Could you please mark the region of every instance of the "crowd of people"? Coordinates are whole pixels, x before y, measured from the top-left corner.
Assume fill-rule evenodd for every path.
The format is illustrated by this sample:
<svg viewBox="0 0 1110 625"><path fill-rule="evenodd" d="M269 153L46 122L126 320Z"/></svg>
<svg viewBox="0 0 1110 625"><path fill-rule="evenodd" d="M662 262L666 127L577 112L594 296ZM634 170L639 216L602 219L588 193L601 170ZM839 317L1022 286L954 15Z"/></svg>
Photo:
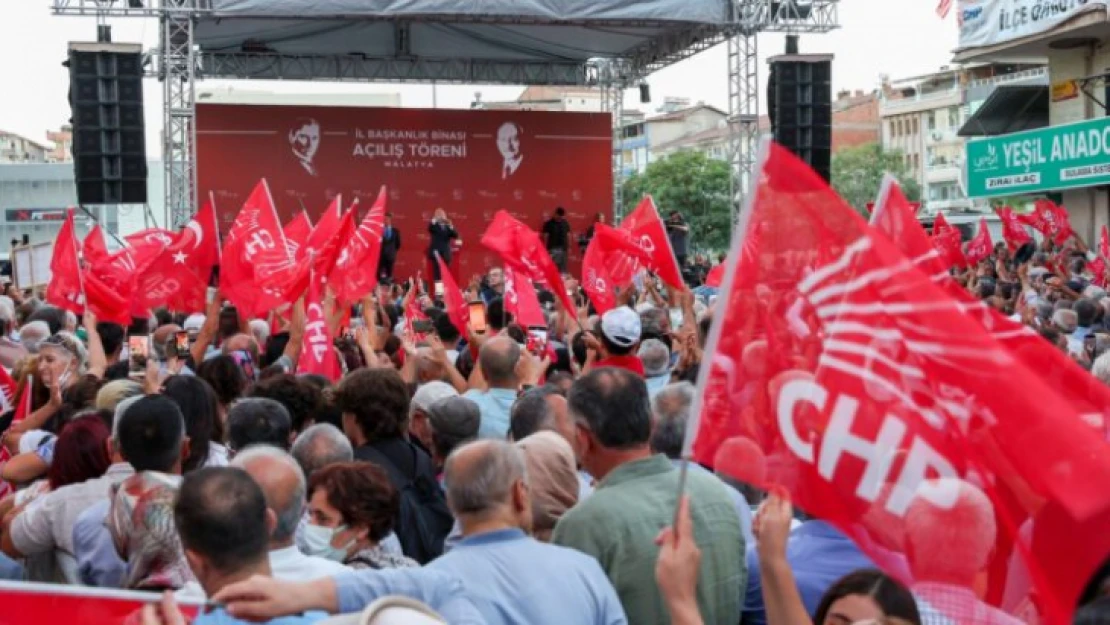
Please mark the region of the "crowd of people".
<svg viewBox="0 0 1110 625"><path fill-rule="evenodd" d="M366 622L399 614L405 623L662 624L1018 623L1016 618L964 590L983 569L993 544L994 522L976 515L983 494L966 482L956 484L960 515L915 500L904 538L909 561L876 563L834 525L792 509L788 498L680 459L717 298L714 286L680 290L660 286L648 275L643 289L627 288L611 311L565 310L550 293L540 293L548 314L547 328L521 328L505 309L503 271L496 266L468 286L468 299L485 302L487 327L460 331L423 285L378 289L351 311L327 310L334 324L350 311L350 329L334 342L344 373L339 381L296 373L306 323L302 306L295 306L288 321L245 318L216 294L206 311L181 316L160 311L128 328L56 309L12 288L0 300L0 361L19 385L0 426L9 458L0 468L9 491L0 503L0 578L165 593L141 615L147 625L184 623L193 601L202 602L195 623L268 622L293 625L366 610ZM1044 251L1019 264L1002 247L962 278L968 289L1014 319L1022 320L1110 385L1110 299L1076 249L1066 267L1051 266ZM1096 580L1075 622L1108 622L1110 603ZM959 540L965 557L938 568L928 552L938 539ZM403 316L416 305L430 321L420 333ZM127 353L135 336L150 338L148 354ZM960 519L951 536L934 535L947 518ZM544 227L565 241L570 230Z"/></svg>

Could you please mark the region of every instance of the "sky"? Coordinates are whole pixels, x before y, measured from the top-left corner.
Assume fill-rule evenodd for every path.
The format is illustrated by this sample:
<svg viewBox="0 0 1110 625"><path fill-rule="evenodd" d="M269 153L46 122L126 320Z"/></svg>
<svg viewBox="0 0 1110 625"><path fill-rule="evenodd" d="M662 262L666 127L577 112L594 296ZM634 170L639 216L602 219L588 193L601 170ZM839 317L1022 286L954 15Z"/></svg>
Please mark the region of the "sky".
<svg viewBox="0 0 1110 625"><path fill-rule="evenodd" d="M834 91L877 88L884 73L895 79L927 73L949 63L958 36L954 10L943 22L935 13L935 0L841 0L839 29L824 35L802 36L801 53L834 53L833 73ZM67 98L68 74L62 64L69 41L95 41L96 27L94 18L53 16L49 0L4 0L0 13L0 85L0 128L45 143L45 132L66 123L70 115ZM626 91L626 107L650 111L668 96L680 96L727 108L726 53L723 44L651 75L650 81L653 104L641 105L637 89ZM259 82L245 83L245 88L299 92L342 92L399 93L404 107L432 107L432 86L413 84L344 84L325 82ZM477 90L486 101L515 99L522 87L479 85L437 85L435 102L442 108L468 108ZM148 157L157 157L160 151L162 85L149 79L144 86ZM148 46L156 44L158 24L153 18L122 18L112 21L114 42L142 42ZM780 35L763 35L759 37L761 97L766 93L766 65L762 59L783 52L784 40ZM221 86L225 81L205 81L198 86Z"/></svg>

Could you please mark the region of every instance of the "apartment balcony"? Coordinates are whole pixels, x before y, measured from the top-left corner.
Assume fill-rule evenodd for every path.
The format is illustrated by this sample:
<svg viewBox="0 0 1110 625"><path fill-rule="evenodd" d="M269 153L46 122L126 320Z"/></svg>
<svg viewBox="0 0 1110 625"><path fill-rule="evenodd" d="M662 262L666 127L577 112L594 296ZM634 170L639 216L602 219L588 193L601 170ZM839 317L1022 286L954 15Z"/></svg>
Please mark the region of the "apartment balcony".
<svg viewBox="0 0 1110 625"><path fill-rule="evenodd" d="M963 172L963 164L951 162L936 162L934 163L926 163L925 168L925 179L926 183L962 182Z"/></svg>
<svg viewBox="0 0 1110 625"><path fill-rule="evenodd" d="M938 109L962 104L963 92L959 87L950 89L894 99L883 98L880 103L880 116L884 117L893 115Z"/></svg>

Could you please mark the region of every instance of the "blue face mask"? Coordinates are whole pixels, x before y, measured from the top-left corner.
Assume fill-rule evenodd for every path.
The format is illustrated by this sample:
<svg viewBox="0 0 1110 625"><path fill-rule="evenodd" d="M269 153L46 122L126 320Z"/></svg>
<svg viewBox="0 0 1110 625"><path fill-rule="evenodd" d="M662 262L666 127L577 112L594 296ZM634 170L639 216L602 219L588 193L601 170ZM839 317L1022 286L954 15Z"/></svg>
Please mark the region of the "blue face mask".
<svg viewBox="0 0 1110 625"><path fill-rule="evenodd" d="M344 547L338 548L333 546L332 541L335 535L349 529L344 525L333 528L311 524L305 526L302 537L306 555L320 557L341 563L347 559L349 549L356 542L353 537Z"/></svg>

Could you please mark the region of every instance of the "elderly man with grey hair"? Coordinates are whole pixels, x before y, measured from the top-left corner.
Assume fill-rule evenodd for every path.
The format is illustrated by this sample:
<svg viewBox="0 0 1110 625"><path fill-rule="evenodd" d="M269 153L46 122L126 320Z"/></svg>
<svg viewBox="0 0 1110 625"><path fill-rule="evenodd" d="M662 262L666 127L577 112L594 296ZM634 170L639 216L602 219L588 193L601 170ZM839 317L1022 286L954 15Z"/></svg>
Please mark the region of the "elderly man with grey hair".
<svg viewBox="0 0 1110 625"><path fill-rule="evenodd" d="M645 374L645 382L647 386L649 397L653 397L661 391L671 380L671 355L670 348L661 340L652 338L643 341L639 347L638 355L644 366Z"/></svg>
<svg viewBox="0 0 1110 625"><path fill-rule="evenodd" d="M456 449L447 460L445 477L448 504L461 525L464 538L456 548L426 565L425 569L436 569L459 578L489 625L524 623L532 625L561 625L565 623L611 625L628 623L614 587L595 559L575 550L537 541L529 535L532 525L532 502L528 491L525 458L520 448L502 440L480 440Z"/></svg>
<svg viewBox="0 0 1110 625"><path fill-rule="evenodd" d="M297 437L292 446L291 454L303 471L306 478L310 479L315 472L329 465L353 461L353 449L349 440L344 433L333 425L326 423L320 423L307 428ZM403 555L402 549L395 533L391 533L381 542L381 546L388 554ZM295 543L303 551L307 550L308 544L304 537L304 530L308 520L308 512L306 508L296 530Z"/></svg>
<svg viewBox="0 0 1110 625"><path fill-rule="evenodd" d="M682 454L689 418L697 389L690 382L680 382L664 386L652 399L652 413L653 425L650 443L653 451L667 456L676 467L682 464ZM747 500L735 487L721 480L736 508L742 530L747 544L755 544L752 532L752 510ZM712 475L711 473L696 463L690 462L687 470Z"/></svg>
<svg viewBox="0 0 1110 625"><path fill-rule="evenodd" d="M304 513L306 493L306 479L301 468L292 456L280 449L266 445L256 445L243 450L232 460L231 465L248 473L262 489L269 512L273 514L276 520L269 544L269 558L272 577L287 581L307 581L344 572L349 570L340 563L322 558L304 555L295 544L295 535Z"/></svg>
<svg viewBox="0 0 1110 625"><path fill-rule="evenodd" d="M291 453L304 472L306 478L310 478L318 470L332 464L353 461L353 449L349 440L343 432L333 425L328 423L318 423L304 430L295 440L292 446Z"/></svg>
<svg viewBox="0 0 1110 625"><path fill-rule="evenodd" d="M1073 336L1078 326L1078 315L1074 310L1068 309L1058 309L1053 313L1052 320L1053 325L1062 333L1068 336L1068 353L1074 355L1080 355L1083 351L1083 341Z"/></svg>
<svg viewBox="0 0 1110 625"><path fill-rule="evenodd" d="M428 417L429 408L438 401L451 397L456 397L460 394L452 385L436 380L419 385L413 396L409 406L409 427L410 440L417 443L430 455L432 454L432 428Z"/></svg>
<svg viewBox="0 0 1110 625"><path fill-rule="evenodd" d="M19 330L20 342L27 351L31 354L37 354L40 343L50 336L50 328L46 321L36 320L25 324Z"/></svg>

